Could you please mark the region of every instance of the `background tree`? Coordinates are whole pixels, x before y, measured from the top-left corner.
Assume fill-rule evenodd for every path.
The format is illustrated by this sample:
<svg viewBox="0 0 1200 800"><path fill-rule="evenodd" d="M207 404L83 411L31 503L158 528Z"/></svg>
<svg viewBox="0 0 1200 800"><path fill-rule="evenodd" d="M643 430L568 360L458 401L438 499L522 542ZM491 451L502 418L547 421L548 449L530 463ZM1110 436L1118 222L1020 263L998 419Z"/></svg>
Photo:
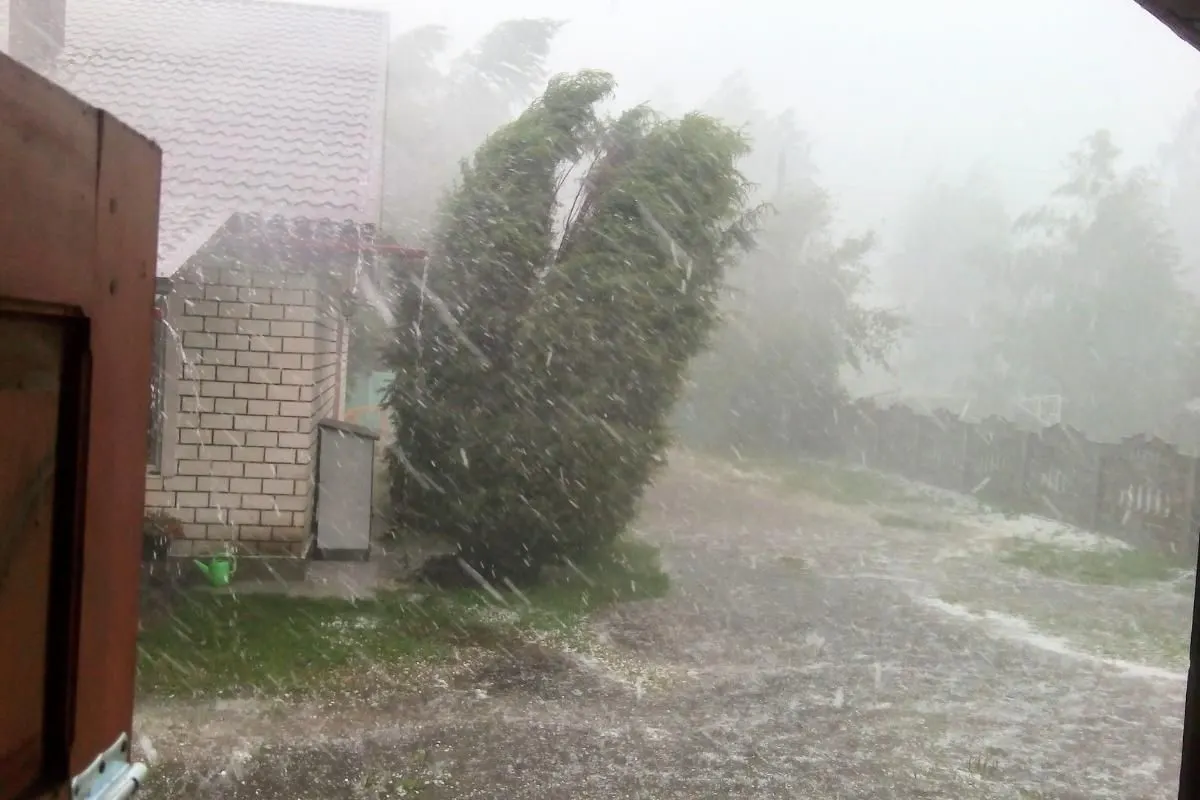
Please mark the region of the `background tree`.
<svg viewBox="0 0 1200 800"><path fill-rule="evenodd" d="M741 131L751 143L751 148L738 167L755 185L755 196L762 201L774 198L788 191L816 189L816 169L812 159L810 138L799 128L794 108L773 114L764 110L749 80L743 73L735 72L724 80L713 94L703 105L703 110Z"/></svg>
<svg viewBox="0 0 1200 800"><path fill-rule="evenodd" d="M390 47L386 129L383 225L393 234L407 243L418 244L428 238L439 201L458 175L458 167L492 131L509 120L532 99L546 79L545 61L561 23L550 19L516 19L500 23L467 51L451 58L446 52L449 36L444 28L430 25L400 34Z"/></svg>
<svg viewBox="0 0 1200 800"><path fill-rule="evenodd" d="M402 524L450 536L465 560L488 577L531 580L545 563L603 546L622 530L666 441L666 419L689 358L699 350L714 319L713 306L730 251L746 238L742 209L747 187L735 165L745 148L739 135L704 116L665 121L646 109L632 110L610 125L601 125L594 107L612 92L612 79L601 72L556 78L528 111L490 136L468 165L440 215L433 260L422 282L406 274L397 278L410 286L397 303L397 325L387 361L397 376L388 396L399 445L393 456L394 506ZM582 160L590 163L561 233L554 225L561 183Z"/></svg>
<svg viewBox="0 0 1200 800"><path fill-rule="evenodd" d="M427 25L398 35L390 48L385 139L383 219L384 230L407 245L422 246L428 240L438 204L459 174L459 165L493 130L509 120L528 103L545 80L545 60L561 23L551 19L516 19L500 23L467 51L452 57L446 52L449 40L445 27ZM395 288L385 281L385 285L369 287L353 319L349 360L350 383L356 384L381 366L380 349L387 339L387 315L377 307L378 299L391 296Z"/></svg>
<svg viewBox="0 0 1200 800"><path fill-rule="evenodd" d="M680 418L689 440L711 447L734 447L746 451L786 454L824 449L845 395L842 379L844 369L859 370L868 362L883 362L901 322L893 311L866 306L860 298L871 277L864 259L874 243L870 234L838 241L830 231L833 219L828 196L817 189L782 196L767 214L757 245L730 279L730 291L722 307L727 319L711 350L697 361L688 403Z"/></svg>
<svg viewBox="0 0 1200 800"><path fill-rule="evenodd" d="M1181 283L1188 292L1191 311L1180 333L1185 343L1185 363L1181 368L1185 393L1192 402L1200 397L1200 227L1195 222L1200 216L1200 92L1196 92L1168 141L1161 147L1161 170L1168 220L1180 249Z"/></svg>
<svg viewBox="0 0 1200 800"><path fill-rule="evenodd" d="M992 360L984 377L992 394L1009 396L1055 394L1063 396L1064 420L1100 439L1151 431L1178 408L1186 396L1181 371L1188 353L1187 331L1192 313L1179 279L1179 255L1158 198L1158 190L1145 170L1119 171L1119 151L1105 130L1090 135L1066 162L1066 181L1054 192L1048 204L1024 214L1016 223L1017 244L1013 258L997 284L992 307Z"/></svg>
<svg viewBox="0 0 1200 800"><path fill-rule="evenodd" d="M529 382L540 387L537 417L551 424L538 426L535 458L546 472L542 498L558 517L544 531L553 538L545 544L571 554L607 543L634 518L637 502L671 438L670 415L682 392L689 363L703 350L718 320L716 308L726 270L738 252L748 246L758 214L745 210L750 187L735 166L747 150L741 135L700 113L667 120L641 107L622 116L608 130L583 185L557 255L530 317L526 372Z"/></svg>
<svg viewBox="0 0 1200 800"><path fill-rule="evenodd" d="M1184 286L1194 295L1200 294L1200 228L1195 222L1200 216L1200 92L1198 92L1178 123L1170 138L1160 150L1163 193L1166 201L1167 219L1173 230L1180 248L1182 280Z"/></svg>
<svg viewBox="0 0 1200 800"><path fill-rule="evenodd" d="M903 308L907 322L890 361L894 382L905 396L936 401L972 403L971 386L980 358L991 340L983 323L993 281L1006 264L1011 247L1011 221L993 184L978 171L960 183L932 182L921 189L907 207L880 278L887 296Z"/></svg>
<svg viewBox="0 0 1200 800"><path fill-rule="evenodd" d="M839 241L834 235L832 201L817 185L807 137L799 129L791 110L774 116L762 110L744 76L736 74L725 80L705 107L745 132L753 145L739 165L754 182L754 197L768 202L756 246L731 274L719 307L725 322L714 338L713 347L695 362L686 399L675 418L686 441L703 446L790 453L824 446L836 409L845 397L841 374L883 357L900 321L893 312L868 307L861 296L871 280L866 260L874 243L870 234Z"/></svg>

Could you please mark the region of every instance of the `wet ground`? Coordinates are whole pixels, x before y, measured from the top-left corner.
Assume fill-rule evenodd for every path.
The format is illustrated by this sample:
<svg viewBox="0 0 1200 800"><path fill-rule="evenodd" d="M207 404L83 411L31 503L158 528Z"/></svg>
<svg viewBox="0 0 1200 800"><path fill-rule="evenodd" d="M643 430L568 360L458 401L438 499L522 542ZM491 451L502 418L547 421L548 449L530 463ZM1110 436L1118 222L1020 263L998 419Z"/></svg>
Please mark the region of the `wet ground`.
<svg viewBox="0 0 1200 800"><path fill-rule="evenodd" d="M142 707L138 728L161 769L157 796L252 798L941 798L1152 799L1174 797L1184 683L1178 670L1086 656L1057 641L962 610L962 600L1005 592L1088 609L1094 589L1004 572L974 551L970 532L882 528L867 514L803 495L787 495L762 477L679 456L648 494L638 532L661 546L673 589L662 599L625 605L597 620L593 633L606 655L595 659L532 643L506 657L431 675L420 691L391 690L383 679L373 691L303 703L254 701Z"/></svg>

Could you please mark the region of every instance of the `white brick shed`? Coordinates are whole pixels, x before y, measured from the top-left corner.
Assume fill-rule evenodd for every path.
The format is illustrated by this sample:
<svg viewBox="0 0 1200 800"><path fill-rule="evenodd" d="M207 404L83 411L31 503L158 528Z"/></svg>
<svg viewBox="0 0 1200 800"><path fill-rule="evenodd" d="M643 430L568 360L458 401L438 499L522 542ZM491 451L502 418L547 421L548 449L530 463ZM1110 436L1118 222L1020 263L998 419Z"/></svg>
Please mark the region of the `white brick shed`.
<svg viewBox="0 0 1200 800"><path fill-rule="evenodd" d="M0 0L0 48L94 105L105 108L159 143L163 151L157 273L165 288L161 368L147 479L147 503L184 519L188 538L177 549L189 553L221 548L230 535L262 552L297 553L305 551L311 515L315 420L338 415L345 342L338 303L347 267L287 257L288 242L269 259L214 259L211 245L237 213L353 221L366 227L380 221L389 22L386 12L263 0Z"/></svg>
<svg viewBox="0 0 1200 800"><path fill-rule="evenodd" d="M222 551L234 541L238 550L266 555L305 555L310 548L319 422L343 417L349 332L343 305L362 275L374 273L372 226L234 215L160 291L160 348L147 481L146 507L166 510L184 523L185 538L172 546L178 556Z"/></svg>

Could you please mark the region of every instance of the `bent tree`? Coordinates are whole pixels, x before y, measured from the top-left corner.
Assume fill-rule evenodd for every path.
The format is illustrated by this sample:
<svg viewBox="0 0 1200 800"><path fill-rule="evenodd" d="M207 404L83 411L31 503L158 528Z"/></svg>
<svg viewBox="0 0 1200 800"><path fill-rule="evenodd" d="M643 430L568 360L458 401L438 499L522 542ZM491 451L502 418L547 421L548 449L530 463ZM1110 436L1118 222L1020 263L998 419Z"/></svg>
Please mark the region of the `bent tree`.
<svg viewBox="0 0 1200 800"><path fill-rule="evenodd" d="M545 564L581 555L609 544L632 519L638 499L668 441L668 414L680 392L688 362L702 350L717 319L716 304L726 268L750 238L755 215L747 212L748 184L736 167L747 146L738 133L701 114L670 120L642 106L605 121L595 109L615 88L610 75L588 71L553 79L543 95L515 120L491 135L466 166L441 211L432 257L424 272L397 274L396 325L385 359L397 376L387 395L397 440L391 455L395 513L405 527L449 536L466 562L491 579L533 580ZM565 205L557 199L574 174L579 188Z"/></svg>

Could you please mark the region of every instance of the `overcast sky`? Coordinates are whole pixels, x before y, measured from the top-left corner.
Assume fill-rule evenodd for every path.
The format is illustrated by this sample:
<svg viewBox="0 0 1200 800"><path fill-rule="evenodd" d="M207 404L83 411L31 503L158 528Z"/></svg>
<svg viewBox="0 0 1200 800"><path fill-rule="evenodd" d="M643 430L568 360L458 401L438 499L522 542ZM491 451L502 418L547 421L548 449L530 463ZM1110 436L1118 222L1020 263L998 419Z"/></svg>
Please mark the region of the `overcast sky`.
<svg viewBox="0 0 1200 800"><path fill-rule="evenodd" d="M622 84L621 100L630 103L667 96L683 106L700 102L726 74L742 69L753 81L765 103L780 109L794 105L814 142L814 156L824 182L838 200L845 224L887 231L887 221L921 181L935 173L954 178L979 163L995 175L1014 206L1035 202L1056 180L1062 158L1087 132L1108 126L1131 161L1149 159L1200 86L1200 56L1130 0L1010 0L1002 5L946 0L674 0L324 0L390 10L396 31L429 23L445 24L464 44L505 18L548 15L570 21L558 41L553 63L556 69L601 68L614 72Z"/></svg>

